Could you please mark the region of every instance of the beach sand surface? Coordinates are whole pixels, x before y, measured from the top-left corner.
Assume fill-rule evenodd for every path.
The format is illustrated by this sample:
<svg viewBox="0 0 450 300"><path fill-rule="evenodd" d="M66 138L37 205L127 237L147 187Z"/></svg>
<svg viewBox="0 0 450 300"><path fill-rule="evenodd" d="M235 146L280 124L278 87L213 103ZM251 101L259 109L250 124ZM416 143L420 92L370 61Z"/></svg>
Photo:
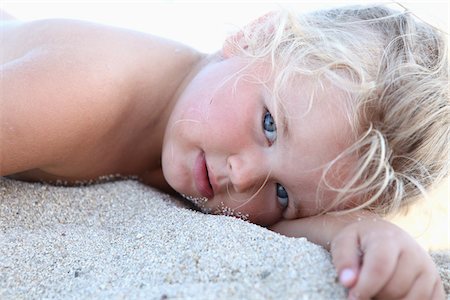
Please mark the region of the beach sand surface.
<svg viewBox="0 0 450 300"><path fill-rule="evenodd" d="M134 299L138 298L155 299L346 299L346 290L336 282L336 274L328 252L303 238L288 238L258 226L233 217L206 215L189 209L181 202L135 181L127 180L97 184L84 187L58 187L35 183L26 183L0 178L0 299ZM443 278L449 282L450 262L448 250L434 253Z"/></svg>

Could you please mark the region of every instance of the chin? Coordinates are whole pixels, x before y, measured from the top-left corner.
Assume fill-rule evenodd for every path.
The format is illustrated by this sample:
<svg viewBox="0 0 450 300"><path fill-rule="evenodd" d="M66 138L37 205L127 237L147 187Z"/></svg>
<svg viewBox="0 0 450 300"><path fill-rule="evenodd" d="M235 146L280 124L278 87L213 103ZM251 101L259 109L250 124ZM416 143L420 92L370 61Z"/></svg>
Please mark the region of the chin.
<svg viewBox="0 0 450 300"><path fill-rule="evenodd" d="M176 178L174 178L176 174L177 173L173 170L173 166L168 165L164 163L164 158L162 161L162 170L163 176L165 180L170 187L177 192L178 192L179 188L176 184L177 182Z"/></svg>

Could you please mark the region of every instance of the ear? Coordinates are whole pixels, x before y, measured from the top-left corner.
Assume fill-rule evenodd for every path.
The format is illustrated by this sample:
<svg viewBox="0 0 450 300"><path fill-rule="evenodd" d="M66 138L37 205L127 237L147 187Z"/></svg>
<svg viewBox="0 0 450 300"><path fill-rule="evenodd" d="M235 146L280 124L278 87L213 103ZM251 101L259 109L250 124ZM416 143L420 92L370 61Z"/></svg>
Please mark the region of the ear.
<svg viewBox="0 0 450 300"><path fill-rule="evenodd" d="M277 12L271 11L262 16L246 25L243 29L232 35L227 38L224 43L222 49L222 56L225 58L229 58L235 55L240 49L244 49L244 50L248 48L248 44L246 42L245 35L252 35L255 30L265 24L270 28L268 32L274 31L273 19ZM271 24L267 23L270 22Z"/></svg>
<svg viewBox="0 0 450 300"><path fill-rule="evenodd" d="M244 34L242 30L240 30L227 38L224 43L222 47L222 56L225 58L229 58L235 55L239 48L243 49L247 49L249 45L243 45L240 43L244 43Z"/></svg>

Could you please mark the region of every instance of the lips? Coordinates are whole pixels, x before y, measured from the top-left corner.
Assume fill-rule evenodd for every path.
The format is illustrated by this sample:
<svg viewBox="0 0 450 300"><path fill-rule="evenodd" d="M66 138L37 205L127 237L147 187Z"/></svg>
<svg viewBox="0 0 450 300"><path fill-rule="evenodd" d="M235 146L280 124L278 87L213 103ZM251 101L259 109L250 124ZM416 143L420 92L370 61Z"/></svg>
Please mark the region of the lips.
<svg viewBox="0 0 450 300"><path fill-rule="evenodd" d="M193 172L195 185L197 189L203 197L210 198L214 197L214 192L211 185L208 174L208 171L206 163L205 156L204 152L201 152L198 156L194 164Z"/></svg>

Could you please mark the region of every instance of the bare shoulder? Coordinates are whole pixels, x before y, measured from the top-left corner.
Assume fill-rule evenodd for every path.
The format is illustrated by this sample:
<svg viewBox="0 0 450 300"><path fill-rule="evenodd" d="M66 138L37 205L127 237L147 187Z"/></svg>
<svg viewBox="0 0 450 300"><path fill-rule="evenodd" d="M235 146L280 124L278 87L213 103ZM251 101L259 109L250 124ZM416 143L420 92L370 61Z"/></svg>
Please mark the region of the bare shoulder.
<svg viewBox="0 0 450 300"><path fill-rule="evenodd" d="M39 79L38 84L45 80L45 74L59 79L53 83L66 85L69 75L72 80L85 81L91 81L92 77L91 72L96 72L96 79L106 80L106 75L110 78L121 73L114 70L118 65L116 62L112 63L115 51L105 51L111 47L112 39L101 38L110 30L102 30L95 25L76 21L62 20L40 20L28 22L13 21L5 23L1 30L2 42L0 49L0 61L3 73L7 80L11 72L21 72L20 82L28 82L27 74L37 76L33 80ZM8 82L8 89L13 82ZM85 85L84 90L90 87ZM60 76L62 71L65 75Z"/></svg>
<svg viewBox="0 0 450 300"><path fill-rule="evenodd" d="M131 119L135 100L153 94L163 96L164 85L157 82L173 82L185 56L174 59L167 54L175 51L166 51L178 47L175 43L137 32L103 25L72 20L42 20L24 23L18 22L2 30L2 42L0 47L2 92L0 98L0 176L56 164L81 153L87 157L96 150L108 147L105 139L114 140L113 133L125 118ZM166 60L167 64L161 64L161 60Z"/></svg>
<svg viewBox="0 0 450 300"><path fill-rule="evenodd" d="M0 62L3 64L23 56L32 51L49 51L70 57L78 57L86 63L102 65L105 71L112 67L124 67L133 68L148 64L156 66L161 65L161 59L168 58L184 59L183 55L176 54L174 50L181 50L188 56L192 55L188 48L178 43L145 33L96 23L76 20L62 19L48 19L27 22L15 21L9 21L7 26L2 26L2 44L0 48Z"/></svg>
<svg viewBox="0 0 450 300"><path fill-rule="evenodd" d="M1 156L0 175L6 175L57 163L78 151L79 147L87 146L86 142L102 132L109 125L102 120L111 118L120 110L117 95L125 92L114 83L121 80L110 65L110 72L103 71L99 64L99 60L80 47L71 47L69 43L59 42L34 41L32 37L27 37L30 32L26 31L27 23L9 29L2 45L3 62L0 68L2 92L0 96L0 124L1 136L0 151ZM41 36L34 39L46 39Z"/></svg>

